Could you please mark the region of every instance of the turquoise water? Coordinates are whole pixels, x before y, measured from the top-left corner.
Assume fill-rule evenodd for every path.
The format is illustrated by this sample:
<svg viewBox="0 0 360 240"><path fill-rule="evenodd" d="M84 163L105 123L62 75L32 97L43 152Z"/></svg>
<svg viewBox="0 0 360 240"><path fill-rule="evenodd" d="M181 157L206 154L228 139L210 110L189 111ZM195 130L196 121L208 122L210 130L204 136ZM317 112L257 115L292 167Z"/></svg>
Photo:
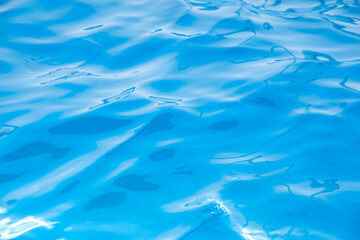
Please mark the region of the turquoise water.
<svg viewBox="0 0 360 240"><path fill-rule="evenodd" d="M167 0L153 1L77 0L2 0L0 7L0 239L75 240L237 240L299 239L320 240L360 240L360 225L360 5L359 1L337 0L253 0Z"/></svg>

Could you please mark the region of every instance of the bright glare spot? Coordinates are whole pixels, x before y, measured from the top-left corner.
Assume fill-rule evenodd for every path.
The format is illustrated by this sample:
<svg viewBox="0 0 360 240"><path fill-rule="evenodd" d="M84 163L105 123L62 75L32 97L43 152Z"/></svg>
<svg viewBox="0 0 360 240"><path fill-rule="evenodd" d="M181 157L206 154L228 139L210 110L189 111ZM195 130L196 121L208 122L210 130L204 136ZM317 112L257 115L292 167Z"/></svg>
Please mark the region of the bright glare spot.
<svg viewBox="0 0 360 240"><path fill-rule="evenodd" d="M14 223L10 223L11 221L9 218L1 220L0 223L0 239L12 239L17 237L33 229L38 227L42 227L42 226L47 228L50 229L52 228L54 223L46 222L39 218L33 217L34 216L30 216L25 218Z"/></svg>

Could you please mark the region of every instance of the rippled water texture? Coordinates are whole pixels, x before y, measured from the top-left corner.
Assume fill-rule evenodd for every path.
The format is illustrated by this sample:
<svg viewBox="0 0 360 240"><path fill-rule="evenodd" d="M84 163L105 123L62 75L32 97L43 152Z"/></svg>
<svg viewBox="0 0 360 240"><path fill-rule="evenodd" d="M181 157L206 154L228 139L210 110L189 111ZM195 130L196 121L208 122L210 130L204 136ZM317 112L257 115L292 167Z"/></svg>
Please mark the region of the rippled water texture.
<svg viewBox="0 0 360 240"><path fill-rule="evenodd" d="M135 0L2 0L0 7L0 198L0 239L40 240L189 240L265 240L269 239L360 240L360 3L356 0L242 0Z"/></svg>

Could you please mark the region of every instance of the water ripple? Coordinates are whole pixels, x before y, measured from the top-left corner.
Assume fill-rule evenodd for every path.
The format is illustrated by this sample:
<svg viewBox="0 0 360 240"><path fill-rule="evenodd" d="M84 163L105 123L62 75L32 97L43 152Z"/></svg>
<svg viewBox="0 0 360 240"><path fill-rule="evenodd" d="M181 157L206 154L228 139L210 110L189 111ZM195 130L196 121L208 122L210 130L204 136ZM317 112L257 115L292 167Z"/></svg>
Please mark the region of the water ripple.
<svg viewBox="0 0 360 240"><path fill-rule="evenodd" d="M119 1L112 0L46 1L5 0L0 5L1 23L0 76L0 239L147 239L223 239L268 240L272 239L359 240L360 236L358 224L360 183L359 175L360 109L360 5L358 0L229 0Z"/></svg>

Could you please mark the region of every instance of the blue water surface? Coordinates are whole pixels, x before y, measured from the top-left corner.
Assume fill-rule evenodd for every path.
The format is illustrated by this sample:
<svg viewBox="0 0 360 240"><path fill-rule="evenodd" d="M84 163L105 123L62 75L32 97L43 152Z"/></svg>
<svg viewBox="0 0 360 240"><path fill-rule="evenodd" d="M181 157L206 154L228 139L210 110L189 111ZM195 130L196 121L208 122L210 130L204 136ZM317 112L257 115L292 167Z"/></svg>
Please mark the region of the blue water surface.
<svg viewBox="0 0 360 240"><path fill-rule="evenodd" d="M360 4L358 0L119 0L1 0L0 8L0 239L39 240L255 240L360 240Z"/></svg>

